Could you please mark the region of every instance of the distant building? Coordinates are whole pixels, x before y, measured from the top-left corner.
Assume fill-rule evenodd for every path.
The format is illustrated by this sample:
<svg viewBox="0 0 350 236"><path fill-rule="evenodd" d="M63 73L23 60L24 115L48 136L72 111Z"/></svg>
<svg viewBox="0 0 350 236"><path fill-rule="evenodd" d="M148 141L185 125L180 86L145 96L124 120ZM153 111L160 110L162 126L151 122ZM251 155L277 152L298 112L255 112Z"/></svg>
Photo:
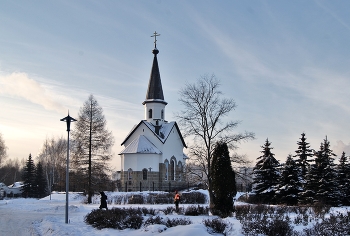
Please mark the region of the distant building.
<svg viewBox="0 0 350 236"><path fill-rule="evenodd" d="M236 174L236 185L237 191L242 192L250 192L252 187L253 175L253 168L251 167L239 167L239 168L235 170Z"/></svg>
<svg viewBox="0 0 350 236"><path fill-rule="evenodd" d="M167 103L164 98L160 75L157 58L159 51L156 47L156 40L153 52L154 56L146 97L143 103L145 114L144 119L134 126L121 144L125 147L119 154L121 157L121 188L125 191L164 190L173 190L186 186L186 182L184 172L184 168L187 157L183 152L183 148L187 148L179 128L175 121L169 122L165 119L166 114L165 109Z"/></svg>
<svg viewBox="0 0 350 236"><path fill-rule="evenodd" d="M9 186L8 186L3 183L0 183L0 199L3 199L7 197L18 197L22 195L22 191L21 188L23 185L23 183L21 182L17 182L13 184Z"/></svg>

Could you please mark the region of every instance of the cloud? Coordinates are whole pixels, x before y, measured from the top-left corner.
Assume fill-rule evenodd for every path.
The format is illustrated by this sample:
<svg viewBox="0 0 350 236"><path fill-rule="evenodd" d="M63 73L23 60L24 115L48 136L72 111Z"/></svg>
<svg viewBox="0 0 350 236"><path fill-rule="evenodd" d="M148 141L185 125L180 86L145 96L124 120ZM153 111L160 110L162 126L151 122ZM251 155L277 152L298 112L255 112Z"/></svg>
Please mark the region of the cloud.
<svg viewBox="0 0 350 236"><path fill-rule="evenodd" d="M47 88L35 80L30 78L26 73L15 72L7 75L0 75L0 94L3 94L23 98L31 102L42 106L46 109L61 112L66 110L60 103L54 100Z"/></svg>
<svg viewBox="0 0 350 236"><path fill-rule="evenodd" d="M340 157L343 151L348 156L350 153L350 142L348 145L344 144L344 142L340 140L338 140L336 145L333 148L334 153L338 155Z"/></svg>

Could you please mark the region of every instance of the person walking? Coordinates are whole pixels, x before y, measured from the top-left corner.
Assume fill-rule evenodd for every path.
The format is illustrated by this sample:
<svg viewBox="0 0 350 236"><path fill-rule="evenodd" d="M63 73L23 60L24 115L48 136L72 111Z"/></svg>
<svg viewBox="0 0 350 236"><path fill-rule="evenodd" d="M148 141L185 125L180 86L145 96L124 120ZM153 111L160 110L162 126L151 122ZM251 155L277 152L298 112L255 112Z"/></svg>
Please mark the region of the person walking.
<svg viewBox="0 0 350 236"><path fill-rule="evenodd" d="M174 201L176 210L177 213L179 210L180 195L178 192L179 191L175 191Z"/></svg>
<svg viewBox="0 0 350 236"><path fill-rule="evenodd" d="M99 193L101 194L101 200L99 209L106 208L104 209L108 210L107 205L107 197L103 191Z"/></svg>

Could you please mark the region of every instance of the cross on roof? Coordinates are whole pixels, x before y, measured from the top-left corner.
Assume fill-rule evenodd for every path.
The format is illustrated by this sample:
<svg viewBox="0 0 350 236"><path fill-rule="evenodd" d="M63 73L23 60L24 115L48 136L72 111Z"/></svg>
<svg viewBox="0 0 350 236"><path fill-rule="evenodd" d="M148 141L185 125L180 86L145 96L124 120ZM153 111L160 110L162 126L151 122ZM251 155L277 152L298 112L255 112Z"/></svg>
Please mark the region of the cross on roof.
<svg viewBox="0 0 350 236"><path fill-rule="evenodd" d="M155 31L152 36L149 37L154 37L155 38L154 42L155 46L155 48L157 48L156 45L157 40L156 37L161 35L159 34Z"/></svg>

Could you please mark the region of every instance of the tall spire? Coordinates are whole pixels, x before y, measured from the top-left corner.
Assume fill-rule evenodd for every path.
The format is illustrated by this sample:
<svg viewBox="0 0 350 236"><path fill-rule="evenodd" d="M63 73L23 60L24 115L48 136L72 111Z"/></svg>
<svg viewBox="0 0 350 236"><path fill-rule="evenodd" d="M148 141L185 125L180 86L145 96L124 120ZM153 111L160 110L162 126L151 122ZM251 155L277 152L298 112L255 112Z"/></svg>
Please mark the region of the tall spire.
<svg viewBox="0 0 350 236"><path fill-rule="evenodd" d="M156 33L158 32L154 32L153 36L150 36L155 38L155 42L154 40L155 48L151 51L154 55L153 63L152 67L146 95L146 100L144 103L151 102L147 100L152 100L156 99L159 100L163 100L161 101L157 101L167 104L164 100L164 98L161 81L160 75L157 58L157 53L158 55L159 51L156 47L156 43L157 41L156 37L161 35Z"/></svg>

